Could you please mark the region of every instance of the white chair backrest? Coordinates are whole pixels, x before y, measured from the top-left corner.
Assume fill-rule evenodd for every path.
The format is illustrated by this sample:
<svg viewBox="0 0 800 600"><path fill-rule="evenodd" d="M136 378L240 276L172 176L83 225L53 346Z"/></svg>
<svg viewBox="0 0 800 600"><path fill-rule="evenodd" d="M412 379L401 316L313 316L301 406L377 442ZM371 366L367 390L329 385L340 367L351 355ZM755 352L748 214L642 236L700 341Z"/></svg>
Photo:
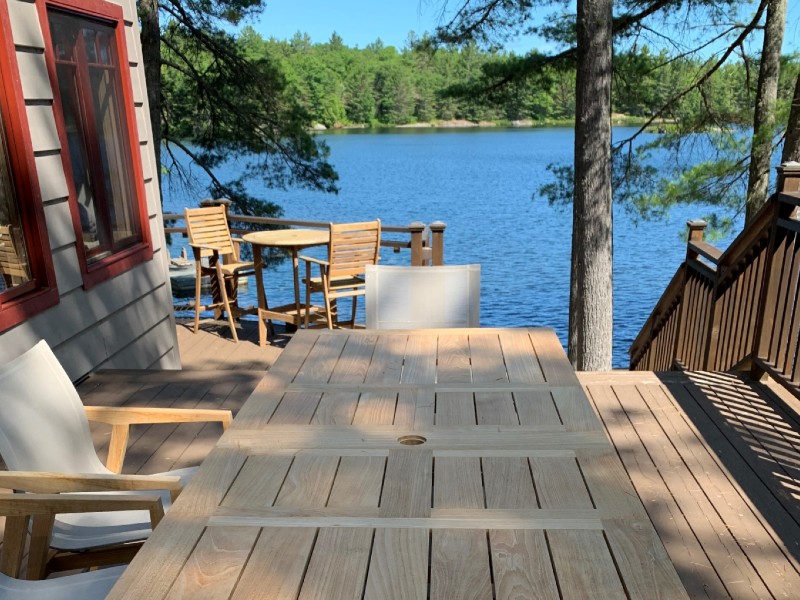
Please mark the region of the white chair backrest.
<svg viewBox="0 0 800 600"><path fill-rule="evenodd" d="M47 343L43 339L28 351L0 368L0 454L10 470L47 471L82 473L110 473L96 455L84 408L75 388Z"/></svg>
<svg viewBox="0 0 800 600"><path fill-rule="evenodd" d="M480 283L480 264L422 267L375 265L366 267L366 327L376 329L402 329L468 327L479 327Z"/></svg>

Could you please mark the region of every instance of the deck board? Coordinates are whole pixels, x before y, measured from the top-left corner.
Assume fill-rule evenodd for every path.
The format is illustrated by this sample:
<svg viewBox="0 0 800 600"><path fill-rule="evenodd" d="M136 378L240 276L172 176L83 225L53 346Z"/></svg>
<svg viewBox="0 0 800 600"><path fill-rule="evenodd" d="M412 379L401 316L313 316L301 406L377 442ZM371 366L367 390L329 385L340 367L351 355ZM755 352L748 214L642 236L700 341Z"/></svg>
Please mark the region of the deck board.
<svg viewBox="0 0 800 600"><path fill-rule="evenodd" d="M799 551L800 535L797 468L800 463L797 419L768 387L731 374L711 373L606 373L602 374L580 373L580 379L610 435L622 462L689 594L694 598L795 598L800 585Z"/></svg>

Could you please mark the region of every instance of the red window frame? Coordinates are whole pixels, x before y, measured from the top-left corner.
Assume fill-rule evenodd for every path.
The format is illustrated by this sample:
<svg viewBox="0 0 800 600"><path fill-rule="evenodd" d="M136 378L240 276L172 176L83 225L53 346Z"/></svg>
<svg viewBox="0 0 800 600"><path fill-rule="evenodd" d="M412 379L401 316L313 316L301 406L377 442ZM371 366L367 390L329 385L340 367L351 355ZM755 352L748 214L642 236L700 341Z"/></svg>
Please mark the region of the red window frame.
<svg viewBox="0 0 800 600"><path fill-rule="evenodd" d="M77 241L76 247L83 278L83 287L87 289L129 270L137 265L152 259L153 250L143 173L133 97L122 7L100 0L45 0L37 3L45 45L45 56L54 97L54 111L57 129L62 149L62 160L67 181L70 208ZM108 256L91 262L85 247L76 190L72 174L72 168L57 75L56 62L47 10L54 10L92 20L113 28L117 65L118 98L121 104L122 120L122 143L130 162L128 172L131 210L138 215L140 234L140 239L134 244L112 253ZM96 196L102 212L108 209L109 201L106 197ZM98 165L94 165L95 171L92 178L99 182L102 170ZM86 144L94 144L97 136L86 138ZM87 129L91 130L96 124L90 123Z"/></svg>
<svg viewBox="0 0 800 600"><path fill-rule="evenodd" d="M31 136L26 114L7 5L0 2L0 112L8 142L9 165L26 245L31 271L32 280L0 293L0 332L7 330L58 303L59 299L35 161Z"/></svg>

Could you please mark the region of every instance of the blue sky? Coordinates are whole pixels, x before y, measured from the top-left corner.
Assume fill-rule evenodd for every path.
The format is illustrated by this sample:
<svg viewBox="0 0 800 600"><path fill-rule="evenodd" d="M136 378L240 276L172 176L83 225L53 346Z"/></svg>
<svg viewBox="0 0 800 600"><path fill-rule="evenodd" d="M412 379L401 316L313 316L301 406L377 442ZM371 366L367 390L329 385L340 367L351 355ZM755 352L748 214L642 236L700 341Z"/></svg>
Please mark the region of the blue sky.
<svg viewBox="0 0 800 600"><path fill-rule="evenodd" d="M327 41L333 31L337 32L348 46L364 47L380 38L385 45L392 45L402 49L410 31L420 34L434 29L440 17L441 8L446 0L266 0L266 9L256 22L250 23L262 36L288 40L297 32L307 33L316 44ZM790 0L784 47L785 51L797 50L800 42L800 1ZM506 46L507 50L524 53L538 45L537 40L523 39ZM457 0L449 0L451 6L457 5Z"/></svg>
<svg viewBox="0 0 800 600"><path fill-rule="evenodd" d="M380 38L385 45L404 46L410 30L420 34L434 29L439 9L439 0L420 0L266 0L266 9L257 23L253 23L254 28L265 37L273 36L278 39L288 39L298 31L309 34L313 42L326 42L333 31L337 32L348 46L364 47Z"/></svg>

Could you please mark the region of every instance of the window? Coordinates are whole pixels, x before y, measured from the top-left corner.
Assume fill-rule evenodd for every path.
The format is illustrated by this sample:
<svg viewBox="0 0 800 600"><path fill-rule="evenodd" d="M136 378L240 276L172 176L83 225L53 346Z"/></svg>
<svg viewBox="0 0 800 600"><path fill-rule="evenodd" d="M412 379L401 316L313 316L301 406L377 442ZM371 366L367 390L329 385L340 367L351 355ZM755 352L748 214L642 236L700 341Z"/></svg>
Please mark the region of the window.
<svg viewBox="0 0 800 600"><path fill-rule="evenodd" d="M8 148L7 136L4 125L5 117L0 120L0 293L5 292L9 295L14 288L25 288L33 279L27 254L24 233L22 229L22 222L17 204L17 200L11 168L11 159Z"/></svg>
<svg viewBox="0 0 800 600"><path fill-rule="evenodd" d="M62 140L63 154L70 190L72 210L86 287L131 268L135 264L152 257L138 146L136 140L121 8L101 2L81 3L91 6L92 15L67 2L47 2L46 14L49 44L47 55L52 62L51 76L55 95L55 112Z"/></svg>
<svg viewBox="0 0 800 600"><path fill-rule="evenodd" d="M0 331L6 330L58 302L58 297L44 218L44 211L39 193L29 129L26 121L9 22L5 4L0 4Z"/></svg>

